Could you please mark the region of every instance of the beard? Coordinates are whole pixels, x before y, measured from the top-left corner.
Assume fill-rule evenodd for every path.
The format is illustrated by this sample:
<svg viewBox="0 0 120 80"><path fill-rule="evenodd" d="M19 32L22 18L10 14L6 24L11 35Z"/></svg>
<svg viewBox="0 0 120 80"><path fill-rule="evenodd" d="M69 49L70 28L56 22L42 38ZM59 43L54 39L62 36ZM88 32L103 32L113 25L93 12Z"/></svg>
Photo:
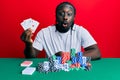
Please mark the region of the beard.
<svg viewBox="0 0 120 80"><path fill-rule="evenodd" d="M62 33L67 33L65 32L70 31L68 30L73 28L74 22L71 22L67 27L63 27L62 23L57 24L55 25L57 30Z"/></svg>

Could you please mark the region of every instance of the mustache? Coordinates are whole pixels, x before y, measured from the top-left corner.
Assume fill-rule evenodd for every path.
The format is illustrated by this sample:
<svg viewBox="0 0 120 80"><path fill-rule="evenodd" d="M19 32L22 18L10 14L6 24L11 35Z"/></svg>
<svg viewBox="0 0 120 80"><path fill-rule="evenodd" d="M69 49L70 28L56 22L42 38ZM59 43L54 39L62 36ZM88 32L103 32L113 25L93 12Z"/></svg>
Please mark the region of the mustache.
<svg viewBox="0 0 120 80"><path fill-rule="evenodd" d="M64 24L68 24L68 22L66 21L61 22Z"/></svg>

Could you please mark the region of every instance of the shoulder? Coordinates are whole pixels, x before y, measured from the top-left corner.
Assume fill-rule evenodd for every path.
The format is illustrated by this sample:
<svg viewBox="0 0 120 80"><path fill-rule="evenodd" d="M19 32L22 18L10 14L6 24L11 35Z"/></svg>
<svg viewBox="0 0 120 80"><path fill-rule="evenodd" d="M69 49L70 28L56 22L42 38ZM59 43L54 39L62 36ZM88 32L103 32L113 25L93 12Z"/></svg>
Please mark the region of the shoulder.
<svg viewBox="0 0 120 80"><path fill-rule="evenodd" d="M42 28L41 31L53 30L55 30L55 25L52 25L48 26L46 28Z"/></svg>
<svg viewBox="0 0 120 80"><path fill-rule="evenodd" d="M47 28L43 28L37 33L46 33L50 31L55 31L56 27L55 29L55 25L51 25L49 26L45 27Z"/></svg>
<svg viewBox="0 0 120 80"><path fill-rule="evenodd" d="M78 32L81 31L79 32L86 30L83 26L75 24L74 23L73 30L74 30Z"/></svg>

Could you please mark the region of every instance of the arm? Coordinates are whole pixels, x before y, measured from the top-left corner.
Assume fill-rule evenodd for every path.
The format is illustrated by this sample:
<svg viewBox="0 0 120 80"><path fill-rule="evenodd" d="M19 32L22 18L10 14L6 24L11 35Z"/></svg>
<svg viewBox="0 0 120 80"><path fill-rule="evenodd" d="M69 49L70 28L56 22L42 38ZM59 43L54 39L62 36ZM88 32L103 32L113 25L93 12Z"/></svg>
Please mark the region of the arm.
<svg viewBox="0 0 120 80"><path fill-rule="evenodd" d="M100 51L97 45L97 44L90 46L84 49L85 50L83 54L84 56L91 57L92 60L96 60L101 58Z"/></svg>
<svg viewBox="0 0 120 80"><path fill-rule="evenodd" d="M32 47L33 42L32 38L31 38L33 34L32 33L31 29L27 29L26 31L22 33L21 38L24 43L25 43L25 47L24 52L26 58L35 58L40 51L37 50Z"/></svg>
<svg viewBox="0 0 120 80"><path fill-rule="evenodd" d="M38 53L41 51L35 49L35 48L32 47L32 43L31 45L26 45L24 51L24 53L26 58L36 58Z"/></svg>

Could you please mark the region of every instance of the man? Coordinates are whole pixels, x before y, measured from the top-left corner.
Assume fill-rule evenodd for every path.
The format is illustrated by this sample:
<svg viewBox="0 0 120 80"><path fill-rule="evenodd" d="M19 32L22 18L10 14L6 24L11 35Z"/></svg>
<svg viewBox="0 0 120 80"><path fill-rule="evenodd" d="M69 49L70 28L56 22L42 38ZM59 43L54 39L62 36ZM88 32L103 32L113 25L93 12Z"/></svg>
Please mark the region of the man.
<svg viewBox="0 0 120 80"><path fill-rule="evenodd" d="M70 3L68 2L64 2L60 4L59 4L56 9L56 24L54 25L48 26L48 27L43 29L39 31L34 41L31 39L32 35L32 33L31 29L26 30L21 36L21 39L25 42L26 46L24 52L26 58L30 58L37 57L37 54L44 49L45 49L46 52L48 57L50 57L55 54L56 55L61 55L63 51L64 52L70 52L70 49L75 48L77 53L78 52L81 51L81 46L83 47L85 51L84 51L83 55L89 57L87 56L91 57L92 60L99 59L100 57L100 52L96 42L87 30L81 26L74 24L75 14L76 16L76 10L74 6Z"/></svg>

